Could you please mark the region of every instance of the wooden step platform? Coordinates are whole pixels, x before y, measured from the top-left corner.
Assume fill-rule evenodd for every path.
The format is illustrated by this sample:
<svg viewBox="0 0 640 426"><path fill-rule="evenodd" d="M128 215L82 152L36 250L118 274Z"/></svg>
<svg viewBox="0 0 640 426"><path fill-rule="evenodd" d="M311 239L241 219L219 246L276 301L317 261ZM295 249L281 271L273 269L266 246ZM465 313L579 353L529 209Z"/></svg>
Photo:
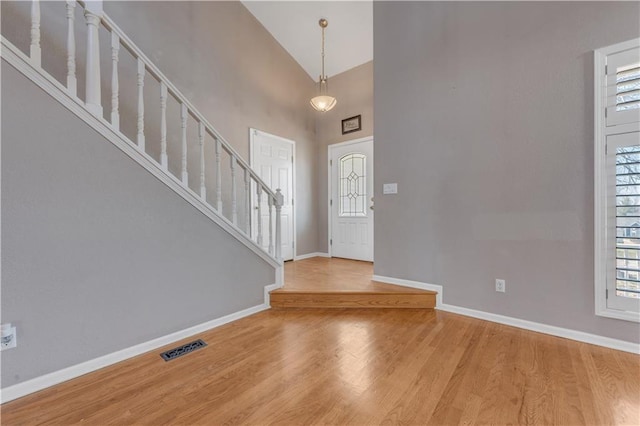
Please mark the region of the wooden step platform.
<svg viewBox="0 0 640 426"><path fill-rule="evenodd" d="M386 308L434 309L436 302L436 292L393 285L372 281L373 267L372 263L333 258L317 258L285 263L285 286L270 293L271 307L275 309L302 308Z"/></svg>
<svg viewBox="0 0 640 426"><path fill-rule="evenodd" d="M317 292L277 290L270 293L271 308L396 308L433 309L435 305L435 293L424 291L419 293L414 291L374 292Z"/></svg>

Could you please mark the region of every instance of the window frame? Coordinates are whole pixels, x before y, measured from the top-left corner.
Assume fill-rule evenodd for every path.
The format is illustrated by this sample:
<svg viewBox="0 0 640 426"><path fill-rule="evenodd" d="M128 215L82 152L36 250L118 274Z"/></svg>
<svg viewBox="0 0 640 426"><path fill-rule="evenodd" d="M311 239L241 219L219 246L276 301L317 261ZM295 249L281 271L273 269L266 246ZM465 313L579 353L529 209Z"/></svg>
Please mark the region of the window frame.
<svg viewBox="0 0 640 426"><path fill-rule="evenodd" d="M640 38L630 40L594 50L594 194L594 265L595 287L595 314L599 316L635 322L640 322L640 311L634 311L615 309L607 305L607 261L611 247L607 245L607 193L606 189L607 181L607 137L640 131L640 122L634 122L607 126L605 111L607 107L606 90L606 65L608 56L631 49L640 49ZM616 246L612 246L615 255Z"/></svg>

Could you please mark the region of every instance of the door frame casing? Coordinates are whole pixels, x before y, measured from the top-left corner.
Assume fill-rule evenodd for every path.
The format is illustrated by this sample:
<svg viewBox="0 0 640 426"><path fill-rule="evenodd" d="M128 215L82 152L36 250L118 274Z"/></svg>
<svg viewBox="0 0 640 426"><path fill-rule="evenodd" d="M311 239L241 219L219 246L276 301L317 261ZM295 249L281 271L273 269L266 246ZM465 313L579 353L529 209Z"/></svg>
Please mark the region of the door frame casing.
<svg viewBox="0 0 640 426"><path fill-rule="evenodd" d="M292 171L291 175L292 183L292 194L291 198L292 202L292 240L292 259L295 260L297 252L296 212L296 206L295 202L296 194L296 141L276 135L251 127L249 129L249 164L253 170L254 163L255 143L254 136L258 133L260 133L287 143L291 144L292 148L292 154L293 158L292 163ZM252 190L250 211L253 211L254 192ZM251 225L253 229L253 220L251 221Z"/></svg>
<svg viewBox="0 0 640 426"><path fill-rule="evenodd" d="M373 135L365 137L328 145L327 171L328 170L327 176L328 180L327 204L328 220L328 234L327 238L328 256L332 258L332 246L331 242L333 225L332 227L332 207L331 203L332 193L332 179L331 162L333 149L349 145L371 141L374 146L375 151L374 137ZM373 252L375 257L375 245Z"/></svg>

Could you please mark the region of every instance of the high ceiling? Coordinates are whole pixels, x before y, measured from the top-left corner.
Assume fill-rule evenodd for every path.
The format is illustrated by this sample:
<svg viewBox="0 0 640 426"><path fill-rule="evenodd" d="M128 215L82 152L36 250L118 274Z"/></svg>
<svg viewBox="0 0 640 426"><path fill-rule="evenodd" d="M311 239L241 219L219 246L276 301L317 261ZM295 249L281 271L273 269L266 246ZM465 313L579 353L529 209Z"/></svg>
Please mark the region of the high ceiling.
<svg viewBox="0 0 640 426"><path fill-rule="evenodd" d="M325 32L325 70L329 78L373 59L373 1L246 1L242 2L248 9L315 81L321 73L321 29L318 24L319 18L325 18L330 22Z"/></svg>

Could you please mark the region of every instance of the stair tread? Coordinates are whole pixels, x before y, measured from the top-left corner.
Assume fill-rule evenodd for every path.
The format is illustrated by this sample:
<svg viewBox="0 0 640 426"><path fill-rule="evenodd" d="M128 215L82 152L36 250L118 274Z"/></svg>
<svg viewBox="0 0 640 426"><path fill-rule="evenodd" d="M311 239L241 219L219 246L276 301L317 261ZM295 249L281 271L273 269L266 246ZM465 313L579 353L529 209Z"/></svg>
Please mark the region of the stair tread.
<svg viewBox="0 0 640 426"><path fill-rule="evenodd" d="M418 289L396 290L335 290L313 290L289 288L283 288L272 291L271 294L321 294L326 295L328 294L345 295L353 294L351 295L399 295L406 294L415 295L436 295L438 292Z"/></svg>

